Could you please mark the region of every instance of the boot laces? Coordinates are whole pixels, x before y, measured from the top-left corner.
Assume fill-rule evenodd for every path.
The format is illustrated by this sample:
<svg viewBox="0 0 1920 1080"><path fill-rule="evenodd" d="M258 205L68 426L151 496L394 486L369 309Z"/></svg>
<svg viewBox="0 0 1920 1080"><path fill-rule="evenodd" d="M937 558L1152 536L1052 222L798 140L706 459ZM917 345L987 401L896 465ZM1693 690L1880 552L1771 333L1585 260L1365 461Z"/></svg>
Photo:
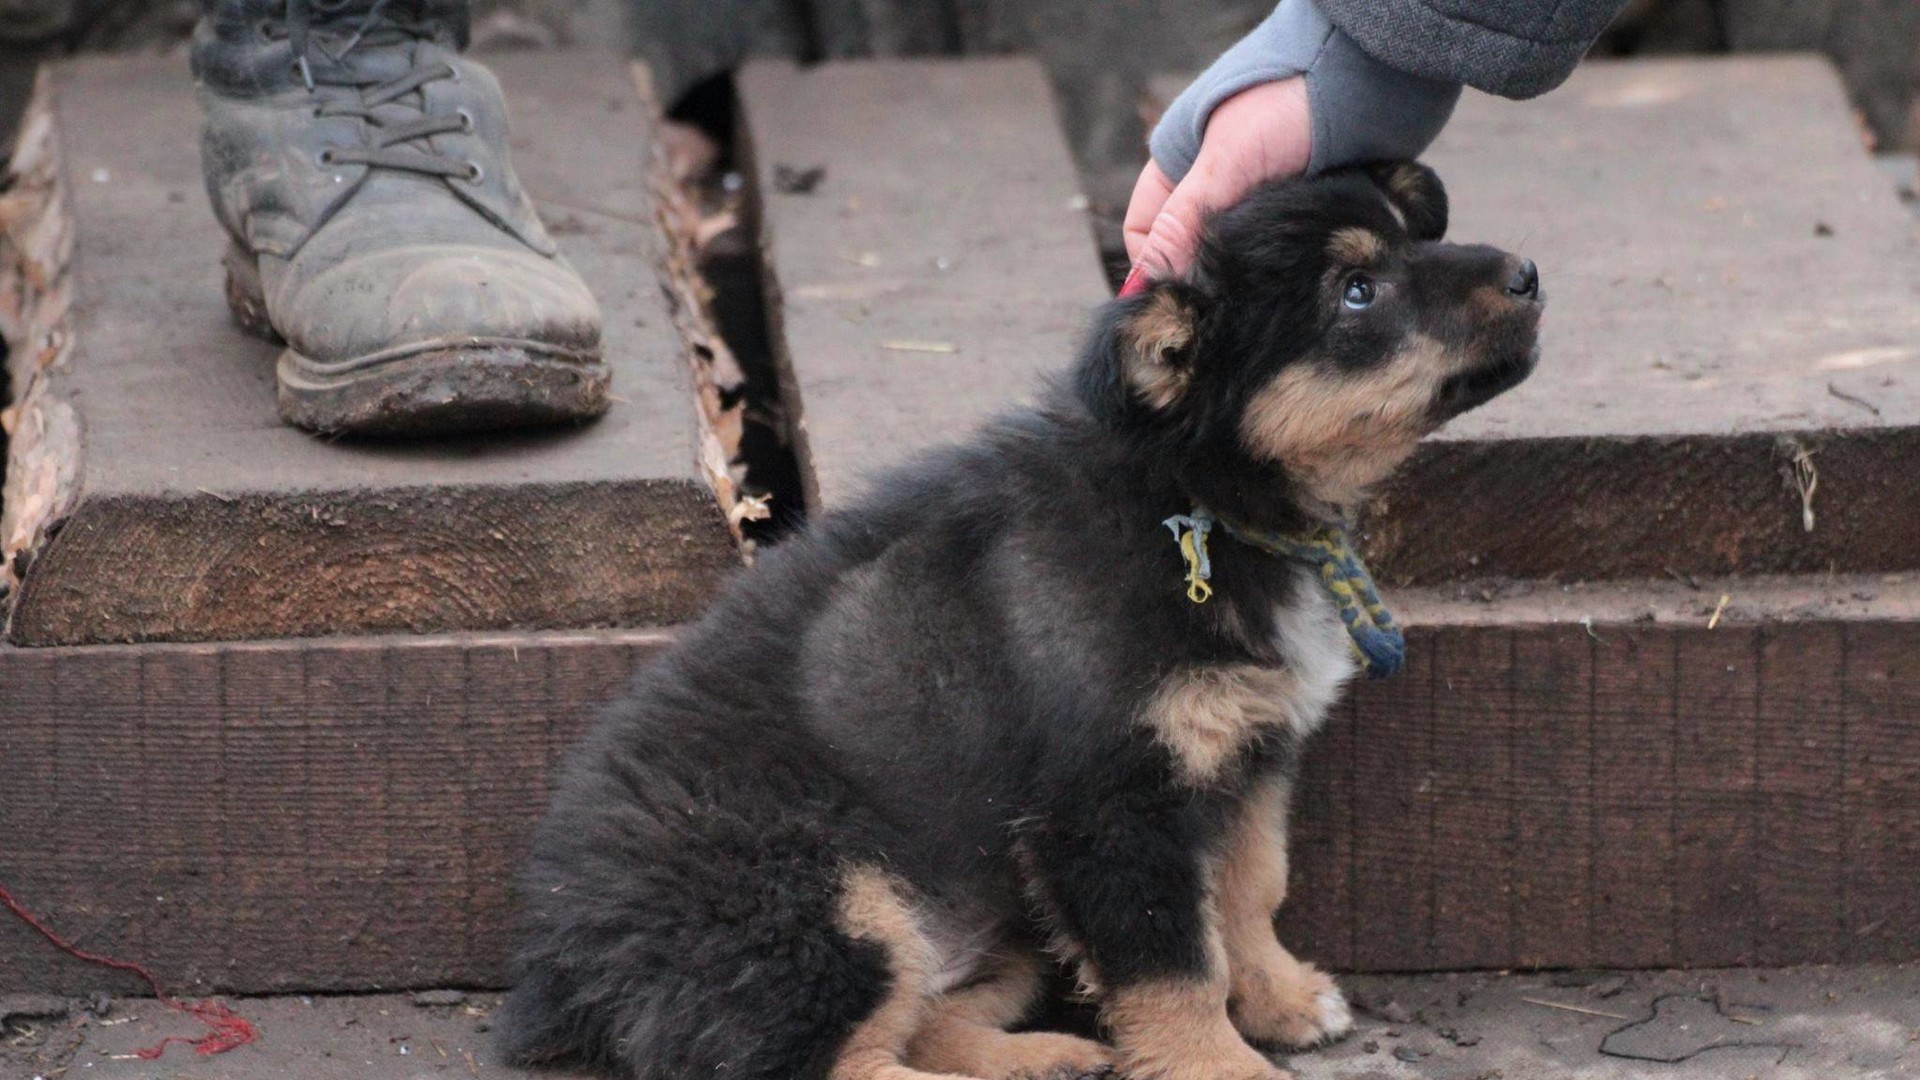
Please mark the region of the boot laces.
<svg viewBox="0 0 1920 1080"><path fill-rule="evenodd" d="M474 120L464 109L451 114L427 114L421 89L432 82L459 77L450 64L414 62L405 74L390 80L356 73L345 61L357 47L401 45L433 36L434 24L389 11L391 0L376 0L356 12L365 0L288 0L285 24L263 24L263 33L288 40L298 70L310 95L322 87L344 88L356 92L326 100L315 108L315 117L354 117L375 132L371 146L334 147L321 152L322 165L355 164L480 182L483 174L479 163L436 152L427 140L433 135L471 132ZM382 106L398 106L415 114L402 119L379 111ZM339 43L329 49L329 38Z"/></svg>

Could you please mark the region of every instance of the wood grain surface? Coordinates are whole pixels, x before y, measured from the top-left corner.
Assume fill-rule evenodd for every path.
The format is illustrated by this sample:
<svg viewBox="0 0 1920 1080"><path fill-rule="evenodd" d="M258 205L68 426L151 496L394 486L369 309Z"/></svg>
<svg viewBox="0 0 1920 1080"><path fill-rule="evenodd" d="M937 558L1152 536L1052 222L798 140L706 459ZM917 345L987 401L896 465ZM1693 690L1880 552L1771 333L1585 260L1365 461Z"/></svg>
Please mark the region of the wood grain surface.
<svg viewBox="0 0 1920 1080"><path fill-rule="evenodd" d="M1282 935L1306 956L1347 971L1696 966L1920 959L1920 904L1911 885L1920 836L1920 628L1909 599L1843 617L1811 620L1543 621L1523 602L1504 625L1430 621L1411 629L1409 670L1397 680L1359 686L1311 748L1293 814L1293 872ZM511 931L511 875L546 796L551 765L665 635L619 632L0 650L0 882L86 946L146 962L182 990L338 990L501 983ZM0 920L0 991L119 987L114 977L68 961L11 920Z"/></svg>
<svg viewBox="0 0 1920 1080"><path fill-rule="evenodd" d="M608 52L505 54L492 61L511 101L514 163L541 213L602 304L617 403L605 419L577 430L412 444L320 440L279 423L273 397L274 346L242 335L228 320L217 261L225 239L206 206L197 152L199 117L190 77L177 57L122 56L77 58L54 68L51 90L73 232L71 345L35 385L23 423L66 432L64 439L14 440L15 472L47 482L8 501L23 577L7 635L13 643L39 645L166 640L239 640L396 630L435 631L670 624L693 616L740 557L703 461L707 449L685 349L662 291L650 180L653 113L622 58ZM14 350L16 390L28 394L30 350Z"/></svg>
<svg viewBox="0 0 1920 1080"><path fill-rule="evenodd" d="M752 160L773 330L810 505L829 508L844 502L878 471L969 432L994 411L1034 397L1042 374L1062 369L1073 355L1093 307L1108 296L1074 172L1040 66L1026 58L975 58L963 60L833 62L802 69L778 61L748 65L739 80L746 148ZM810 192L783 190L781 170L825 169Z"/></svg>

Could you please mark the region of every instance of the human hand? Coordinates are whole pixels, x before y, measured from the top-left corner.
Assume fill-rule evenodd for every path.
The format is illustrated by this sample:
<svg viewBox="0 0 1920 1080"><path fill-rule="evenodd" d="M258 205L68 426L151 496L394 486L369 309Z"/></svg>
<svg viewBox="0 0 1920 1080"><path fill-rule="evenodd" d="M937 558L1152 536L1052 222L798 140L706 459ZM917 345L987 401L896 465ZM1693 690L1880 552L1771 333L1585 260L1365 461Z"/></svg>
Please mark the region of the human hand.
<svg viewBox="0 0 1920 1080"><path fill-rule="evenodd" d="M1312 150L1312 127L1305 79L1299 76L1249 87L1218 104L1208 119L1200 151L1190 171L1176 186L1152 160L1147 164L1135 186L1124 221L1125 246L1134 269L1128 280L1128 289L1148 275L1156 277L1182 274L1191 264L1198 247L1201 224L1208 213L1233 203L1263 181L1303 174Z"/></svg>

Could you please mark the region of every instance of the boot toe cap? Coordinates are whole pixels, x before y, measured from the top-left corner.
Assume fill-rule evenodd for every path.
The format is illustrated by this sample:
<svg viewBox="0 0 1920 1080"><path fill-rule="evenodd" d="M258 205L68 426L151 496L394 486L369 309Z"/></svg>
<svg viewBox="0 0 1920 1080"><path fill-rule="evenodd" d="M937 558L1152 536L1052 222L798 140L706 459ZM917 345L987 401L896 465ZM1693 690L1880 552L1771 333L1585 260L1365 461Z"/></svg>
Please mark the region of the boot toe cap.
<svg viewBox="0 0 1920 1080"><path fill-rule="evenodd" d="M470 339L562 352L595 353L599 347L601 316L590 291L567 263L519 249L458 245L432 245L369 253L342 261L305 280L273 307L275 325L291 346L318 362L346 362L373 355L452 346Z"/></svg>

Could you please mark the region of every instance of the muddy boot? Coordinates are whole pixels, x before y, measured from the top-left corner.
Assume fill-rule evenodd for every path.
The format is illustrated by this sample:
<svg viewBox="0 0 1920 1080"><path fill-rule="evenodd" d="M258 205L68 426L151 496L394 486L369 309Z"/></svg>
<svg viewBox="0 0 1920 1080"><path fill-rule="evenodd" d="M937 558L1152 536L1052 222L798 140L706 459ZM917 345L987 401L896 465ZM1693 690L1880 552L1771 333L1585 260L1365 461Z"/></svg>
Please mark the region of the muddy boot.
<svg viewBox="0 0 1920 1080"><path fill-rule="evenodd" d="M601 355L599 310L589 290L540 224L508 161L505 108L498 83L484 67L457 54L467 34L464 0L209 0L191 52L205 117L203 161L214 210L233 238L227 257L229 304L242 327L286 342L277 370L281 414L292 423L315 431L407 436L583 421L607 409L609 373Z"/></svg>

